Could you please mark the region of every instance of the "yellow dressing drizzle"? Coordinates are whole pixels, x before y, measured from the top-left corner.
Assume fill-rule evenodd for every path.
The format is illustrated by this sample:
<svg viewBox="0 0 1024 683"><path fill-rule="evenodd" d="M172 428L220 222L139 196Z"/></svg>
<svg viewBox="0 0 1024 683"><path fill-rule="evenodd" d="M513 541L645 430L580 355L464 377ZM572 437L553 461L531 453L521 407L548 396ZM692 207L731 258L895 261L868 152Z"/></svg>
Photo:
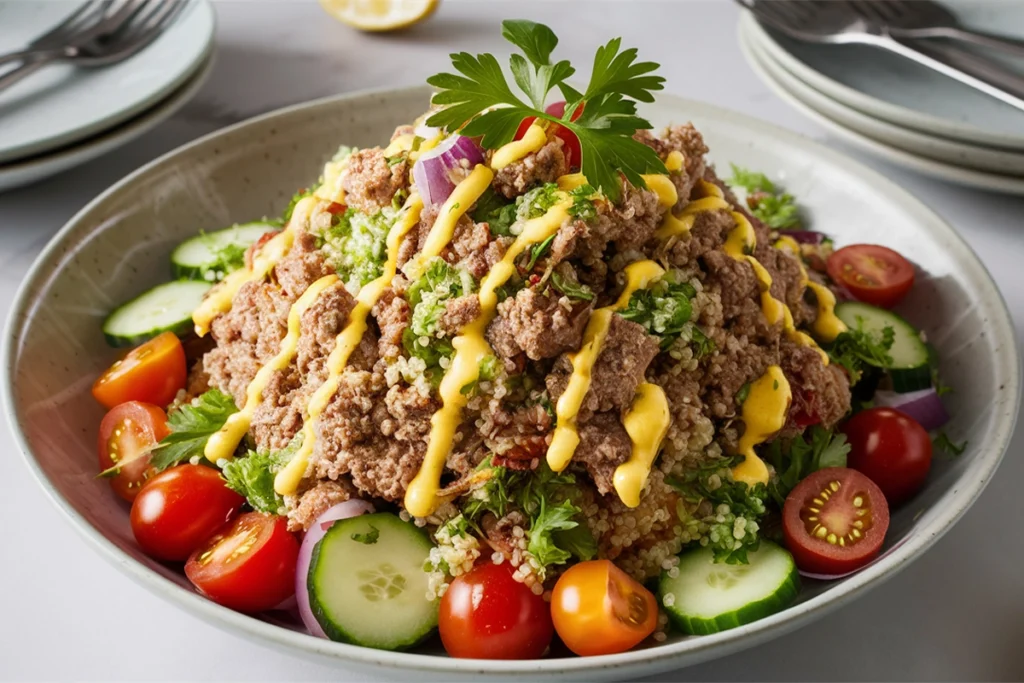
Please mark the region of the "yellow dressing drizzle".
<svg viewBox="0 0 1024 683"><path fill-rule="evenodd" d="M835 296L830 289L818 283L808 281L807 285L815 294L817 301L817 317L813 326L813 330L819 339L825 342L831 342L841 333L848 329L844 322L835 315L834 309L836 304Z"/></svg>
<svg viewBox="0 0 1024 683"><path fill-rule="evenodd" d="M642 175L642 177L649 190L654 192L658 196L659 204L662 208L666 208L674 206L678 200L678 194L675 186L668 176L659 174Z"/></svg>
<svg viewBox="0 0 1024 683"><path fill-rule="evenodd" d="M734 259L742 260L753 251L756 246L756 236L753 227L743 214L733 211L732 215L736 225L729 233L722 250Z"/></svg>
<svg viewBox="0 0 1024 683"><path fill-rule="evenodd" d="M733 478L752 486L758 483L768 483L768 469L754 451L754 447L763 442L781 430L785 423L792 397L791 389L787 379L779 366L772 364L762 376L750 385L750 390L742 406L742 418L746 427L738 445L738 452L745 456L745 460L732 468Z"/></svg>
<svg viewBox="0 0 1024 683"><path fill-rule="evenodd" d="M639 385L637 394L628 412L623 419L623 424L632 441L632 449L630 457L627 461L616 468L613 478L613 485L623 503L632 509L639 505L641 493L671 421L669 406L663 390L658 385L645 382Z"/></svg>
<svg viewBox="0 0 1024 683"><path fill-rule="evenodd" d="M201 337L206 335L214 318L230 309L233 299L241 287L249 281L263 280L290 249L295 237L294 225L309 225L312 212L318 201L312 197L306 197L299 201L294 208L292 216L287 227L266 243L254 256L252 266L231 273L202 301L192 315L196 334Z"/></svg>
<svg viewBox="0 0 1024 683"><path fill-rule="evenodd" d="M387 237L387 249L388 255L380 276L360 289L347 324L336 337L335 345L327 359L328 376L324 383L315 391L308 403L307 414L303 427L304 435L301 447L285 467L276 475L274 485L276 492L282 495L291 495L296 491L308 465L309 458L313 451L316 435L316 425L320 416L337 391L342 374L352 353L358 346L368 326L367 318L373 306L396 275L398 254L403 238L418 223L423 204L418 194L412 194L407 201L404 213L391 228Z"/></svg>
<svg viewBox="0 0 1024 683"><path fill-rule="evenodd" d="M401 153L410 151L415 137L413 134L402 134L394 139L383 152L385 156L391 157Z"/></svg>
<svg viewBox="0 0 1024 683"><path fill-rule="evenodd" d="M724 198L724 193L718 185L703 179L701 179L697 182L701 189L702 194L706 197L711 197Z"/></svg>
<svg viewBox="0 0 1024 683"><path fill-rule="evenodd" d="M301 317L323 291L338 281L337 275L329 275L319 279L309 286L299 298L290 308L288 316L287 333L280 343L278 353L260 368L246 389L245 404L239 411L231 415L219 431L210 436L204 449L204 457L211 462L216 463L222 459L230 459L241 441L250 428L252 419L263 398L263 393L274 372L286 368L295 356L299 339Z"/></svg>
<svg viewBox="0 0 1024 683"><path fill-rule="evenodd" d="M780 250L788 253L798 259L801 259L801 250L799 244L791 237L787 235L780 235L773 246Z"/></svg>
<svg viewBox="0 0 1024 683"><path fill-rule="evenodd" d="M484 337L487 327L494 318L498 301L498 290L515 272L515 259L529 246L543 241L554 234L569 217L570 200L563 199L542 216L526 221L522 232L508 249L502 260L493 266L481 282L479 294L480 312L476 318L465 326L452 343L455 353L439 387L442 406L432 417L430 435L426 455L419 471L407 488L404 501L405 509L414 517L424 517L432 513L439 502L437 494L444 465L446 461L468 397L462 393L462 389L479 378L480 363L493 352Z"/></svg>
<svg viewBox="0 0 1024 683"><path fill-rule="evenodd" d="M557 425L546 455L547 461L552 470L560 473L569 463L580 441L575 420L590 386L591 373L609 329L613 313L626 307L632 294L639 289L645 288L653 280L662 276L665 271L653 261L643 260L631 264L624 270L627 280L624 290L616 302L593 312L588 322L580 350L569 355L573 369L565 390L556 404Z"/></svg>
<svg viewBox="0 0 1024 683"><path fill-rule="evenodd" d="M666 168L670 173L681 171L685 163L685 157L680 151L674 150L666 157L665 164Z"/></svg>
<svg viewBox="0 0 1024 683"><path fill-rule="evenodd" d="M587 184L589 183L585 175L581 173L574 173L565 175L559 177L556 182L560 190L567 192Z"/></svg>
<svg viewBox="0 0 1024 683"><path fill-rule="evenodd" d="M452 193L439 209L438 215L428 235L423 249L402 269L410 279L418 279L428 261L438 256L451 240L458 221L489 187L494 173L484 165L477 165L471 173L461 182L456 187Z"/></svg>
<svg viewBox="0 0 1024 683"><path fill-rule="evenodd" d="M522 139L508 143L495 151L492 156L490 165L492 169L499 170L522 158L542 148L547 141L547 135L544 127L535 121L527 130Z"/></svg>

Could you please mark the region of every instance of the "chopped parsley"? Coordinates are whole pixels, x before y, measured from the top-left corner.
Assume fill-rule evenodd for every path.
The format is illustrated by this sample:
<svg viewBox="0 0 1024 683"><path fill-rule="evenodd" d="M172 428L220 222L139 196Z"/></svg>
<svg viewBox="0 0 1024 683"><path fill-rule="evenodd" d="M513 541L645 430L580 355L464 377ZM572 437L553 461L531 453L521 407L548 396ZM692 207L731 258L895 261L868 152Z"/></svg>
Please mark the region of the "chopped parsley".
<svg viewBox="0 0 1024 683"><path fill-rule="evenodd" d="M517 206L515 202L508 202L489 186L476 204L472 214L473 220L478 223L487 223L492 235L501 236L511 236L511 225L516 222L517 214Z"/></svg>
<svg viewBox="0 0 1024 683"><path fill-rule="evenodd" d="M696 294L695 288L687 282L677 281L673 273L670 273L646 289L636 291L632 296L627 306L620 313L624 318L642 325L648 333L659 338L663 350L668 348L683 332L687 327L692 314L692 300Z"/></svg>
<svg viewBox="0 0 1024 683"><path fill-rule="evenodd" d="M598 193L591 185L585 184L570 191L569 195L573 202L568 211L569 215L585 222L592 220L597 216L596 206L593 200Z"/></svg>
<svg viewBox="0 0 1024 683"><path fill-rule="evenodd" d="M433 258L423 273L410 287L407 293L407 299L413 311L410 324L403 333L403 346L409 355L424 360L429 368L439 367L440 358L454 356L454 349L449 341L438 336L438 325L445 312L447 301L474 292L475 282L470 274L449 264L440 258Z"/></svg>
<svg viewBox="0 0 1024 683"><path fill-rule="evenodd" d="M591 289L585 285L563 276L557 271L552 271L551 276L551 282L554 287L564 295L571 299L590 301L594 300L594 295Z"/></svg>
<svg viewBox="0 0 1024 683"><path fill-rule="evenodd" d="M442 127L472 137L480 136L484 148L495 149L511 141L523 119L532 115L539 120L557 122L574 133L580 141L583 173L596 188L615 202L621 197L620 172L633 186L646 187L641 174L668 172L654 150L633 138L635 131L652 127L648 121L636 115L636 102L653 102L653 92L663 89L664 78L653 74L659 65L653 62L637 62L637 49L621 49L621 38L615 38L597 49L590 82L582 94L567 83L576 71L567 60L552 62L551 55L559 40L548 26L525 20L503 21L503 36L522 51L510 57L510 69L520 94L515 93L507 80L497 59L489 53L475 55L465 52L450 55L456 73L439 73L426 80L439 91L432 102L443 107L427 120L427 125ZM567 103L563 117L558 117L545 111L545 103L550 90L559 88ZM571 119L582 106L582 112L576 120Z"/></svg>
<svg viewBox="0 0 1024 683"><path fill-rule="evenodd" d="M868 366L882 368L890 367L894 362L889 352L895 340L895 329L888 325L884 327L881 334L864 329L864 319L858 315L856 328L850 328L840 334L826 350L832 362L838 364L848 372L851 385L857 385Z"/></svg>
<svg viewBox="0 0 1024 683"><path fill-rule="evenodd" d="M799 209L792 195L780 191L768 177L761 173L755 172L731 164L732 176L726 181L730 186L745 190L747 204L752 214L769 227L784 230L801 228Z"/></svg>
<svg viewBox="0 0 1024 683"><path fill-rule="evenodd" d="M934 435L932 441L933 449L953 457L961 455L966 449L967 444L966 440L959 443L953 442L945 431L940 431Z"/></svg>
<svg viewBox="0 0 1024 683"><path fill-rule="evenodd" d="M555 239L556 235L552 235L541 242L534 244L530 249L530 258L525 270L529 271L533 269L539 259L546 255Z"/></svg>
<svg viewBox="0 0 1024 683"><path fill-rule="evenodd" d="M737 406L741 406L745 402L749 395L751 388L751 386L749 382L743 384L734 396L734 400Z"/></svg>
<svg viewBox="0 0 1024 683"><path fill-rule="evenodd" d="M171 433L159 442L152 450L151 464L159 471L186 461L194 457L202 458L206 444L210 436L220 430L230 416L237 411L233 398L217 389L211 389L168 414L168 427Z"/></svg>
<svg viewBox="0 0 1024 683"><path fill-rule="evenodd" d="M350 208L342 214L335 216L331 226L318 235L320 244L328 261L335 269L350 291L356 291L364 285L380 276L387 256L387 235L401 213L390 206L372 215Z"/></svg>
<svg viewBox="0 0 1024 683"><path fill-rule="evenodd" d="M802 434L790 439L777 439L767 446L766 458L774 467L776 475L768 485L768 490L775 502L781 507L790 491L804 478L817 470L832 467L846 467L850 447L843 433L829 431L819 425L811 427Z"/></svg>
<svg viewBox="0 0 1024 683"><path fill-rule="evenodd" d="M274 482L277 473L286 466L301 446L303 434L300 430L284 449L267 451L249 451L245 457L234 458L225 463L222 469L222 474L226 481L228 487L245 497L248 503L254 510L270 514L279 514L284 505L284 499L275 491Z"/></svg>

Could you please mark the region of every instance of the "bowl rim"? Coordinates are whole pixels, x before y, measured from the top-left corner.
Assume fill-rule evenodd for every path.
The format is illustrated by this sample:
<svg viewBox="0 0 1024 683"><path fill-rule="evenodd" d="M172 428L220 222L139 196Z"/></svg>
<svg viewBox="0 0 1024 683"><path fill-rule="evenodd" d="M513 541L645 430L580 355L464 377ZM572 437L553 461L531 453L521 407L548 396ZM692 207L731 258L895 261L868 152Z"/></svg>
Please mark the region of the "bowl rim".
<svg viewBox="0 0 1024 683"><path fill-rule="evenodd" d="M363 90L320 98L281 108L211 132L160 156L119 180L73 215L43 249L20 284L7 317L0 355L3 364L0 391L9 427L29 469L51 501L100 555L137 583L172 603L223 629L254 638L280 650L335 660L366 668L471 675L563 677L591 673L607 676L637 668L652 673L692 664L743 649L787 633L847 603L898 572L944 535L979 497L1008 448L1020 408L1022 372L1011 315L995 281L968 243L940 216L907 191L895 185L878 172L803 135L725 108L668 94L659 97L659 103L702 117L711 117L796 146L862 180L891 201L900 205L915 222L947 239L963 264L985 284L979 295L989 300L995 315L989 320L994 336L1015 341L999 358L1007 371L1005 380L1014 411L996 415L989 447L976 456L975 473L962 486L948 492L938 501L956 504L942 506L934 520L879 561L823 593L766 618L730 630L613 655L513 661L457 659L429 654L385 651L320 639L224 608L179 585L131 557L85 520L51 483L32 454L26 434L22 431L14 398L14 371L23 330L27 325L35 299L30 295L39 283L61 271L60 253L66 239L107 199L167 163L221 136L298 112L365 98L407 96L419 91L426 97L430 91L426 86Z"/></svg>

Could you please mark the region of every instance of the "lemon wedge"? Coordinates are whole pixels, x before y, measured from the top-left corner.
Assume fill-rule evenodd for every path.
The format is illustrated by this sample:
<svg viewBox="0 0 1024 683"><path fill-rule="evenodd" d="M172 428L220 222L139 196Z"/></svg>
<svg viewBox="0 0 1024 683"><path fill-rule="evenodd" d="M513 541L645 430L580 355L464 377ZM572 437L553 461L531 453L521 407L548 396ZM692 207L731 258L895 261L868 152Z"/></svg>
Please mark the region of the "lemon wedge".
<svg viewBox="0 0 1024 683"><path fill-rule="evenodd" d="M319 0L326 11L339 20L362 31L380 32L397 30L419 23L435 11L439 0Z"/></svg>

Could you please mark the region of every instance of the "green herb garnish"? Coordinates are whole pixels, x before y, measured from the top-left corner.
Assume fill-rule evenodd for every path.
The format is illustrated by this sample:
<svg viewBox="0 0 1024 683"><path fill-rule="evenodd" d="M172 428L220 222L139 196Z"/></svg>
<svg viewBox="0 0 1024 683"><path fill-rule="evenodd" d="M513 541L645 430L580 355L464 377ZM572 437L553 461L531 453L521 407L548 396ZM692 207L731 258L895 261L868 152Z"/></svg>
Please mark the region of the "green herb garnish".
<svg viewBox="0 0 1024 683"><path fill-rule="evenodd" d="M151 464L159 471L181 463L193 457L203 457L204 450L209 437L221 429L229 417L237 411L233 398L217 389L210 389L189 403L185 403L168 415L168 427L172 432L159 442L152 450Z"/></svg>

